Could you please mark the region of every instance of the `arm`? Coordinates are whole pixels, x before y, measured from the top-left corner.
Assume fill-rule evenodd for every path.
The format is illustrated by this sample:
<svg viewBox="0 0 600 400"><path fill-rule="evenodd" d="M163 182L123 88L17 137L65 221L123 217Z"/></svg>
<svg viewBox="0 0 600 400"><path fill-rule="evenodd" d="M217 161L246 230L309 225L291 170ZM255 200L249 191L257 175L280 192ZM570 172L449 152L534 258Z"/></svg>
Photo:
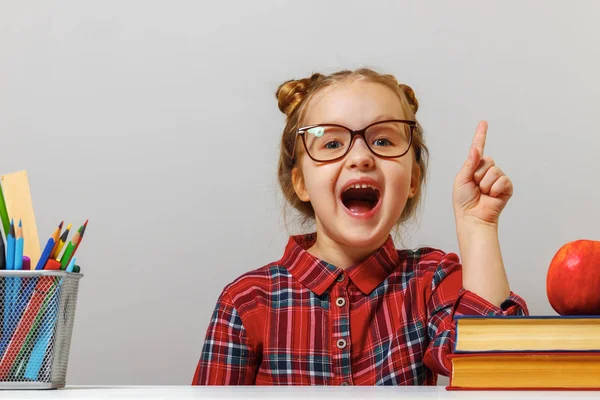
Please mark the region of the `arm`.
<svg viewBox="0 0 600 400"><path fill-rule="evenodd" d="M478 125L467 160L457 175L454 183L453 202L459 246L463 264L459 263L458 256L449 254L443 257L433 276L431 287L432 292L427 301L429 345L424 356L424 362L432 370L440 374L448 375L450 371L450 362L447 357L454 349L455 322L454 315L527 315L528 311L525 302L510 290L502 258L498 237L498 224L499 216L513 193L512 183L496 165L491 157L483 157L483 153L487 134L487 123L483 122Z"/></svg>
<svg viewBox="0 0 600 400"><path fill-rule="evenodd" d="M463 268L463 277L462 281L464 289L469 290L497 306L509 296L510 289L502 258L498 237L497 227L484 225L480 226L458 223L457 228L458 239Z"/></svg>
<svg viewBox="0 0 600 400"><path fill-rule="evenodd" d="M228 293L224 291L221 295L215 308L206 333L203 349L193 378L192 385L254 385L257 363L257 359L248 338L241 319Z"/></svg>
<svg viewBox="0 0 600 400"><path fill-rule="evenodd" d="M487 132L487 123L482 122L478 126L466 161L457 175L454 183L453 204L459 248L464 269L463 282L464 288L476 294L497 306L509 295L510 289L502 258L498 236L498 223L500 214L513 194L513 186L511 181L495 163L492 158L483 156Z"/></svg>
<svg viewBox="0 0 600 400"><path fill-rule="evenodd" d="M499 306L491 303L477 294L461 286L464 279L463 268L455 254L449 253L442 257L434 271L427 275L433 278L426 280L427 288L432 288L426 300L428 320L427 330L429 343L424 356L424 362L427 367L436 373L449 376L450 368L450 362L447 357L454 350L455 334L455 328L454 315L489 315L493 316L506 315L529 315L525 301L513 292L509 292L505 298L501 301Z"/></svg>

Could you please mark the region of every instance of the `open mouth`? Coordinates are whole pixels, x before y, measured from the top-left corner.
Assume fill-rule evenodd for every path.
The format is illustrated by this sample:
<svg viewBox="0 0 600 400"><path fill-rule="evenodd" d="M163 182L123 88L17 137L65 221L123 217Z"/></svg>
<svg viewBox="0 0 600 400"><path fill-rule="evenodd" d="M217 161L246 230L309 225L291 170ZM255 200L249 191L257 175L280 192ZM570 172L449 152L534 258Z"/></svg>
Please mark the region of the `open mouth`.
<svg viewBox="0 0 600 400"><path fill-rule="evenodd" d="M368 184L354 184L356 185L351 185L342 192L341 196L341 200L344 206L354 214L363 214L368 213L376 207L380 199L380 193L378 189Z"/></svg>

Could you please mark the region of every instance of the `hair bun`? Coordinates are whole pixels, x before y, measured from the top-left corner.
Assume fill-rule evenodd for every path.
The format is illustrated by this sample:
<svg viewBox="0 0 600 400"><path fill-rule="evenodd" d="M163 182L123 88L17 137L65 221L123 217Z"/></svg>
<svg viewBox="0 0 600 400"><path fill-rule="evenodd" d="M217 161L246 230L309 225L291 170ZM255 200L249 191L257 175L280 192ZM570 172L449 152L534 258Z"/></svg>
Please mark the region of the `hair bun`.
<svg viewBox="0 0 600 400"><path fill-rule="evenodd" d="M298 80L290 80L281 84L276 92L276 97L278 101L278 106L281 112L288 116L290 116L302 101L308 92L312 84L322 77L322 74L315 73L311 77Z"/></svg>
<svg viewBox="0 0 600 400"><path fill-rule="evenodd" d="M415 94L413 90L410 86L404 84L400 84L399 86L402 90L406 96L409 103L412 108L414 113L416 114L418 110L418 101L415 96Z"/></svg>

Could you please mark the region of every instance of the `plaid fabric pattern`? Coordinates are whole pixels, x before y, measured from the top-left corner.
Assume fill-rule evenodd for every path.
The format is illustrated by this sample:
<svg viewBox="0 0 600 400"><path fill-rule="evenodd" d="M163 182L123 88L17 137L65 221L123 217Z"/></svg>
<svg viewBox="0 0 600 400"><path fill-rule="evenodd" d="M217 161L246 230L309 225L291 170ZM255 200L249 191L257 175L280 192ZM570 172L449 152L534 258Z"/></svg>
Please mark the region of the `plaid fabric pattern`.
<svg viewBox="0 0 600 400"><path fill-rule="evenodd" d="M457 255L426 247L415 250L396 250L391 236L385 244L362 263L343 270L314 257L306 251L316 240L315 233L290 237L282 258L278 261L243 275L225 287L218 300L210 322L192 384L203 385L436 385L438 374L448 375L451 367L447 356L453 349L454 315L528 315L527 305L522 298L513 293L498 307L462 287L462 268Z"/></svg>

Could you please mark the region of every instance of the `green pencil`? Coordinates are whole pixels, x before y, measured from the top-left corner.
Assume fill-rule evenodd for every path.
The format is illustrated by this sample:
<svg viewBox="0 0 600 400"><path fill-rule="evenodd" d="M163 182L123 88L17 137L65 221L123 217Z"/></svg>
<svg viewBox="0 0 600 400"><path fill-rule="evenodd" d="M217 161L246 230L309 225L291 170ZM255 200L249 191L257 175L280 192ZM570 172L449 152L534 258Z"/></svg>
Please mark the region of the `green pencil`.
<svg viewBox="0 0 600 400"><path fill-rule="evenodd" d="M4 231L5 236L7 235L10 230L10 223L6 205L4 196L2 188L2 186L0 183L0 217Z"/></svg>
<svg viewBox="0 0 600 400"><path fill-rule="evenodd" d="M67 245L63 254L60 261L61 265L61 270L65 269L72 255L74 250L74 246L71 240Z"/></svg>

